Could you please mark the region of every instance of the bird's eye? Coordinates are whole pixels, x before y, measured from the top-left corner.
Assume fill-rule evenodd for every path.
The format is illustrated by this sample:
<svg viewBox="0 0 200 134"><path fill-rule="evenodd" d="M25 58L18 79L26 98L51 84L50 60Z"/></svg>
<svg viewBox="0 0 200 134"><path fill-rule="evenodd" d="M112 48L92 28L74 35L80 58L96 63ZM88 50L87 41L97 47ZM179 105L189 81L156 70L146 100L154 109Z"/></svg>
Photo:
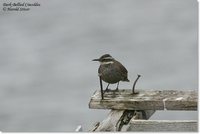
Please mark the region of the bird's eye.
<svg viewBox="0 0 200 134"><path fill-rule="evenodd" d="M107 59L102 59L103 62L107 61L105 60Z"/></svg>
<svg viewBox="0 0 200 134"><path fill-rule="evenodd" d="M102 59L103 62L107 62L111 61L111 59Z"/></svg>

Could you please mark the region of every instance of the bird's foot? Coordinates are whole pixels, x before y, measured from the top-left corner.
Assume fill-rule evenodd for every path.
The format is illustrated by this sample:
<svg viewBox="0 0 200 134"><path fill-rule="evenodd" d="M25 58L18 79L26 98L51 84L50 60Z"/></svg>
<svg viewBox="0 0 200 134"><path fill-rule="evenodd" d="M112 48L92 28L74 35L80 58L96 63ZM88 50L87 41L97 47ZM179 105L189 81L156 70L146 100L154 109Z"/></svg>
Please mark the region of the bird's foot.
<svg viewBox="0 0 200 134"><path fill-rule="evenodd" d="M115 92L119 92L119 89L117 88L113 91Z"/></svg>
<svg viewBox="0 0 200 134"><path fill-rule="evenodd" d="M103 91L105 92L103 93L108 92L111 90L107 88Z"/></svg>
<svg viewBox="0 0 200 134"><path fill-rule="evenodd" d="M138 92L133 91L132 93L133 95L138 94L140 93Z"/></svg>

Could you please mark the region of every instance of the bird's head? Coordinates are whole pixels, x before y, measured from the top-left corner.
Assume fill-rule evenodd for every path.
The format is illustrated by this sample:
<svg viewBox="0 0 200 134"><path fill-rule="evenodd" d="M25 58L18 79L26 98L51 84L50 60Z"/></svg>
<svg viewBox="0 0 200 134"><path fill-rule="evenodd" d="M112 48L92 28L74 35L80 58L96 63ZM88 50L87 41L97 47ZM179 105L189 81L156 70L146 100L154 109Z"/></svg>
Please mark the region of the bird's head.
<svg viewBox="0 0 200 134"><path fill-rule="evenodd" d="M109 54L105 54L103 55L99 58L97 59L93 59L93 61L99 61L101 65L102 64L112 64L114 62L114 58L110 55Z"/></svg>

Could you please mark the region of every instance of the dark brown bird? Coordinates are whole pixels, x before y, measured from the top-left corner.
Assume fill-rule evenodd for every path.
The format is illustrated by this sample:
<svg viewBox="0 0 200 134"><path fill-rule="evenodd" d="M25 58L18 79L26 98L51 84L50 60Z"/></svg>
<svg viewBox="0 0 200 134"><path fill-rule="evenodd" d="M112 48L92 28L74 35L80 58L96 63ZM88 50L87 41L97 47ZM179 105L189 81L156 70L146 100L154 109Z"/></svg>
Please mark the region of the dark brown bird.
<svg viewBox="0 0 200 134"><path fill-rule="evenodd" d="M121 81L125 81L129 82L128 77L127 78L128 73L127 69L118 61L114 59L111 55L107 54L106 54L102 56L98 59L94 59L93 61L98 61L100 62L100 66L98 70L98 73L100 77L101 75L101 79L105 82L108 83L107 88L106 86L106 91L108 91L108 88L110 84L114 84L117 83L117 86L116 91L118 91L119 82Z"/></svg>

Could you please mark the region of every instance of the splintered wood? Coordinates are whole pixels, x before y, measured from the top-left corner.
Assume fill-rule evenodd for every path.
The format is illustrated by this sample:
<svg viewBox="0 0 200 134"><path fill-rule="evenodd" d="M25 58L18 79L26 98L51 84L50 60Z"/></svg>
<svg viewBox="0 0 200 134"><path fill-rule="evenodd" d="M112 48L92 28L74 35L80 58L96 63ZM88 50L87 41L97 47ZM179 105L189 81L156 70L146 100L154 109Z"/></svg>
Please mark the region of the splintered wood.
<svg viewBox="0 0 200 134"><path fill-rule="evenodd" d="M143 90L137 89L138 92L139 90L139 94L132 94L132 90L119 90L119 92L110 91L104 93L104 99L101 99L101 92L97 90L91 98L89 105L90 108L97 109L116 109L123 110L121 109L132 110L197 110L197 99L198 101L197 94L197 90L168 90Z"/></svg>

